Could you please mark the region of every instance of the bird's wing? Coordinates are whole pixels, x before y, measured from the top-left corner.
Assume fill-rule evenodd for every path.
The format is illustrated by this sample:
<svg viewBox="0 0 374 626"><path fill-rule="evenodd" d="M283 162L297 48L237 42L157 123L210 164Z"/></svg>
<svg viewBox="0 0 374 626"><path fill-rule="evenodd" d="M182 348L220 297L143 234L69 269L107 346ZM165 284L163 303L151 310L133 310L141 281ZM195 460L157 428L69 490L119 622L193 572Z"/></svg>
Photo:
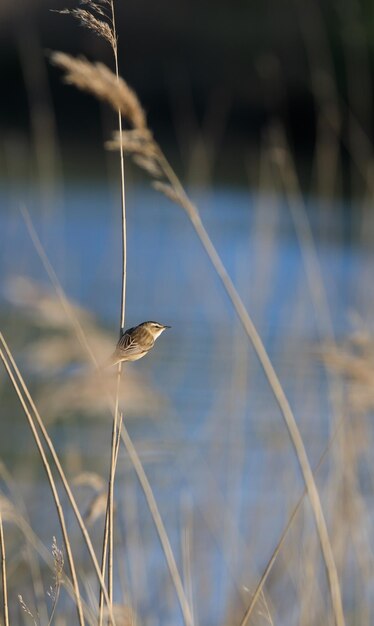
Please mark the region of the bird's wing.
<svg viewBox="0 0 374 626"><path fill-rule="evenodd" d="M131 334L132 333L125 332L121 337L117 345L116 349L116 353L125 353L128 355L139 353L139 346L137 341L135 341Z"/></svg>

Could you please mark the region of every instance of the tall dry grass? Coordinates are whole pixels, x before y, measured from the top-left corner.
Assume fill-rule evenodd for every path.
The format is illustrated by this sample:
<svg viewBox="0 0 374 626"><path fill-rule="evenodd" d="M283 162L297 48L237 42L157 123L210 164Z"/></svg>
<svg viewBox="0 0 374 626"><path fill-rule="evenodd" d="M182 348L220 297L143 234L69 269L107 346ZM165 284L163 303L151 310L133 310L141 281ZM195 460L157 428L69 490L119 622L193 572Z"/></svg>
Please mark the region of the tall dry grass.
<svg viewBox="0 0 374 626"><path fill-rule="evenodd" d="M8 596L7 587L6 561L5 541L4 536L3 524L1 512L0 513L0 540L1 562L1 574L3 594L3 614L4 626L9 626Z"/></svg>
<svg viewBox="0 0 374 626"><path fill-rule="evenodd" d="M185 210L217 274L220 278L230 300L257 355L283 417L293 445L307 489L314 515L328 577L336 626L344 626L344 618L339 581L330 541L320 499L303 441L292 410L258 332L220 258L202 222L197 208L189 198L177 176L159 146L154 140L150 130L137 123L139 118L143 119L140 103L136 106L140 114L128 118L128 122L133 126L133 130L123 132L113 140L107 144L108 148L124 150L136 159L138 164L154 178L162 178L153 182L153 186ZM79 88L102 98L105 90L101 67L97 68L88 62L73 58L62 53L52 53L52 62L64 70L67 80ZM110 104L124 98L121 110L130 110L130 104L126 104L127 94L131 94L130 103L134 105L132 90L121 89L116 85L106 99ZM88 66L90 75L96 72L96 79L89 83L86 79L86 70Z"/></svg>
<svg viewBox="0 0 374 626"><path fill-rule="evenodd" d="M147 125L145 114L135 94L119 76L113 5L109 0L87 3L88 9L75 9L72 14L112 46L115 57L116 73L101 64L92 64L82 58L76 59L62 53L53 53L52 61L64 70L66 81L109 103L119 115L119 131L107 145L111 149L119 150L121 159L123 263L122 278L121 329L124 324L126 273L126 230L123 151L151 176L153 186L170 200L183 208L195 230L256 352L285 421L299 462L306 488L291 511L256 585L251 586L251 599L242 584L243 576L232 565L232 537L237 542L236 550L251 559L246 537L229 528L225 529L226 543L222 540L219 517L230 519L230 510L225 511L225 503L207 467L207 484L211 493L216 493L216 510L204 512L205 522L224 553L238 603L221 623L277 623L276 609L264 590L267 583L270 591L280 575L274 572L276 565L285 572L300 558L298 550L287 544L287 539L297 546L305 545L305 569L300 580L293 579L291 586L300 602L300 624L328 624L330 612L324 604L324 583L318 579L318 548L310 528L305 523L307 538L304 545L296 522L302 510L307 511L306 496L311 505L329 581L334 620L337 625L354 622L346 608L344 613L340 590L346 554L344 543L350 533L362 587L370 580L373 561L365 551L370 542L361 530L370 512L359 485L360 442L355 439L349 417L365 414L372 409L372 354L369 341L342 347L334 342L317 354L333 372L333 382L342 375L348 384L349 416L333 383L331 387L337 419L320 460L312 471L296 419L260 337L202 222L197 206L192 202ZM114 480L120 449L120 436L143 490L157 530L186 625L198 622L198 598L194 598L194 576L197 562L193 557L195 522L192 515L186 515L183 527L182 547L183 577L177 566L178 561L165 528L156 499L138 452L122 420L122 409L126 420L127 403L119 394L120 370L115 391L109 389L106 380L100 390L107 412L114 412L111 446L110 473L107 489L98 492L90 504L88 517L93 524L96 515L105 512L104 538L101 544L103 561L99 566L93 542L72 490L38 410L5 341L2 336L2 359L32 429L54 496L69 564L79 623L102 623L104 618L117 625L133 623L136 619L136 607L115 606L114 597ZM282 134L272 135L262 158L271 162L273 184L282 186L282 191L288 200L302 252L307 280L321 328L321 337L334 336L313 238L291 154ZM66 514L44 448L46 443L86 542L99 583L99 595L79 583L65 519ZM28 213L23 212L32 241L57 294L57 302L88 359L97 366L97 359L87 336L88 325L80 322L77 311L72 307L42 246ZM316 80L315 93L321 111L320 138L316 155L316 174L322 189L333 191L338 164L337 144L327 141L326 123L338 137L339 127L332 124ZM344 489L345 498L324 499L337 504L329 512L329 527L334 530L328 533L321 502L322 489L318 487L316 472L330 454L334 449L334 476L329 489ZM5 551L1 524L4 606L6 595ZM370 611L363 605L359 623L370 625ZM131 130L121 131L122 116L129 122ZM347 527L345 518L349 508L354 522ZM52 606L49 622L56 617L57 601ZM92 389L89 385L85 400L88 404ZM326 175L326 163L331 166L332 176ZM317 608L312 605L315 597L319 600ZM44 436L39 438L35 423ZM281 560L284 551L288 556Z"/></svg>
<svg viewBox="0 0 374 626"><path fill-rule="evenodd" d="M89 0L83 4L87 7L63 11L77 18L81 25L87 28L108 42L113 53L115 68L115 75L103 65L98 65L98 69L101 79L97 85L97 89L102 90L100 97L105 99L105 93L120 90L126 90L125 98L127 102L127 114L131 116L137 116L137 123L142 123L142 112L137 109L135 95L125 88L119 78L118 49L114 0ZM104 578L106 567L106 560L109 560L107 569L109 598L113 605L113 550L114 484L116 469L116 459L118 455L117 441L121 430L122 420L119 416L119 401L122 365L120 362L117 367L117 386L115 400L114 422L112 432L110 474L108 484L108 501L104 535L102 558L102 574ZM124 150L121 142L119 149L120 161L121 189L122 237L122 282L119 337L125 328L126 277L127 273L126 209ZM122 134L122 116L126 113L120 106L124 98L111 101L118 115L118 125L119 133ZM101 589L100 600L100 616L99 623L102 624L103 616L104 597ZM86 76L87 84L96 83L95 76ZM84 59L80 63L85 64Z"/></svg>

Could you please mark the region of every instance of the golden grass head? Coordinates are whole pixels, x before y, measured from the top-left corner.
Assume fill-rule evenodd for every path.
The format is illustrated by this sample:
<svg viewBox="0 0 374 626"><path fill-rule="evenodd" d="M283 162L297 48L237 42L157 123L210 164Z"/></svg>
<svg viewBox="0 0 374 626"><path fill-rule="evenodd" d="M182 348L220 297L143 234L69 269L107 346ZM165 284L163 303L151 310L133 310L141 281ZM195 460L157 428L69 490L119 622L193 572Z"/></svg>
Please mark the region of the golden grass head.
<svg viewBox="0 0 374 626"><path fill-rule="evenodd" d="M62 52L53 52L51 55L51 62L65 72L64 79L66 83L71 84L82 90L90 93L99 99L108 103L113 107L115 111L119 110L122 116L127 119L130 125L137 130L143 130L147 128L145 113L135 93L121 77L117 77L107 66L101 63L92 63L83 57L74 57Z"/></svg>
<svg viewBox="0 0 374 626"><path fill-rule="evenodd" d="M113 50L116 50L117 42L112 20L112 5L110 0L80 0L80 4L86 6L87 8L66 9L54 11L57 13L71 15L77 19L82 26L87 28L100 37L104 38L111 46Z"/></svg>

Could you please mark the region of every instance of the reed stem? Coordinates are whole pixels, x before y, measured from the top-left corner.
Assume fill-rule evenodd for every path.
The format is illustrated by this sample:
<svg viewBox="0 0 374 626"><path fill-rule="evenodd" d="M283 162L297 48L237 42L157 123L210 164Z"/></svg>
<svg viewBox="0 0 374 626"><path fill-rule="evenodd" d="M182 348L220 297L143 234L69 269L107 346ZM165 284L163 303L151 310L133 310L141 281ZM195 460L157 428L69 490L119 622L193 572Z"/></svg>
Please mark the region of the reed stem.
<svg viewBox="0 0 374 626"><path fill-rule="evenodd" d="M1 332L0 333L0 341L19 382L20 388L17 382L13 383L14 377L11 380L28 419L32 418L21 392L21 388L30 405L38 425L55 464L59 475L73 510L82 533L93 564L106 601L113 626L115 626L115 621L112 610L110 605L108 591L101 573L95 552L88 532L83 520L61 464L53 444L45 427L42 419L39 413L9 348ZM1 357L6 367L5 355L1 349ZM35 427L32 420L31 428ZM35 430L38 437L36 429Z"/></svg>
<svg viewBox="0 0 374 626"><path fill-rule="evenodd" d="M114 419L112 434L110 474L109 480L108 499L108 509L105 522L105 526L109 524L108 533L109 544L108 559L108 590L110 602L113 603L113 561L114 539L114 485L116 464L115 459L116 454L115 451L117 436L119 417L119 398L122 367L122 363L118 364ZM122 278L121 301L120 326L120 337L124 329L125 321L126 286L127 270L127 250L126 227L126 208L125 185L125 169L123 144L121 139L120 152L121 194L122 236ZM118 52L114 0L111 0L112 25L113 33L113 49L115 65L115 70L117 85L119 85L119 75ZM118 108L118 127L122 138L122 120L120 108ZM104 535L107 533L105 527Z"/></svg>
<svg viewBox="0 0 374 626"><path fill-rule="evenodd" d="M31 431L39 452L49 482L61 528L64 543L66 551L74 589L78 618L80 626L85 626L83 611L75 563L67 530L65 518L53 475L40 438L32 416L23 396L10 365L2 348L0 348L0 356L12 384L17 394L27 418ZM0 332L0 339L4 346L3 336Z"/></svg>
<svg viewBox="0 0 374 626"><path fill-rule="evenodd" d="M345 622L338 574L320 498L301 434L287 398L260 336L204 226L197 208L189 199L179 179L161 151L159 158L159 162L165 176L175 191L180 204L187 214L212 264L224 287L254 349L279 407L291 439L308 494L314 517L329 584L333 612L336 626L345 626Z"/></svg>
<svg viewBox="0 0 374 626"><path fill-rule="evenodd" d="M3 597L3 612L4 626L9 626L8 602L7 585L6 562L5 542L4 537L2 516L0 511L0 539L1 561L1 573L2 577Z"/></svg>

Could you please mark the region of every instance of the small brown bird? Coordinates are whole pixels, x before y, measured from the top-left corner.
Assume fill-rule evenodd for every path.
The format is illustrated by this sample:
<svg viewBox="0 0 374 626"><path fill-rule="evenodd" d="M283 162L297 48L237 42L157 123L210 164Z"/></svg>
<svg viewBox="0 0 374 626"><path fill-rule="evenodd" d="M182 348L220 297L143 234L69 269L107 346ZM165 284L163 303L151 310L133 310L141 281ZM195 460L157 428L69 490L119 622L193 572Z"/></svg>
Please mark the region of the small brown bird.
<svg viewBox="0 0 374 626"><path fill-rule="evenodd" d="M110 359L109 365L114 365L120 362L131 361L137 360L145 356L154 345L157 338L164 330L171 327L152 321L148 321L140 324L125 331L121 336L116 347L115 351Z"/></svg>

